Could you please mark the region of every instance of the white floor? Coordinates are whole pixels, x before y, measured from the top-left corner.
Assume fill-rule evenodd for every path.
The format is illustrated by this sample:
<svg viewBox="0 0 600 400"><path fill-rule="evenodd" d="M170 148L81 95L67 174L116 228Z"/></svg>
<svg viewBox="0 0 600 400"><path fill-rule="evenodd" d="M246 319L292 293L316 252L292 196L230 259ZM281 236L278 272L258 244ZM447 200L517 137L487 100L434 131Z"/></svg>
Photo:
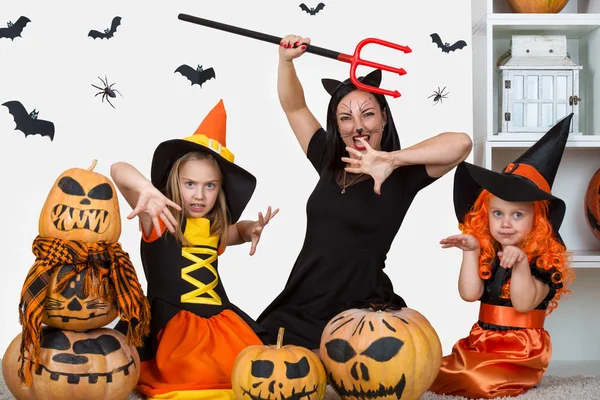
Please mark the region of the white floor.
<svg viewBox="0 0 600 400"><path fill-rule="evenodd" d="M547 375L560 376L574 376L578 375L591 376L600 376L600 360L586 361L570 361L552 360L546 372Z"/></svg>

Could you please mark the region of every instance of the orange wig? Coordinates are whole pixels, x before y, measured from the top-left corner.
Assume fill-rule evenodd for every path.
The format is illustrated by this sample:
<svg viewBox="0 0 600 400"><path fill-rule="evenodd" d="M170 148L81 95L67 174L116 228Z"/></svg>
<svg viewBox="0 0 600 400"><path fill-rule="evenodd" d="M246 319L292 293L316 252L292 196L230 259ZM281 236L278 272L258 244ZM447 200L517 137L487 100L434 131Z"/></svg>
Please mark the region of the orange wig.
<svg viewBox="0 0 600 400"><path fill-rule="evenodd" d="M547 217L549 201L534 201L534 221L531 230L526 238L519 245L527 255L529 263L535 260L537 268L548 271L554 267L557 271L551 277L553 284L563 283L563 287L557 290L555 295L548 305L548 315L557 307L557 302L561 296L570 292L566 287L573 279L574 274L569 265L570 261L569 256L564 245L559 242ZM480 242L479 277L485 281L491 277L491 266L501 245L492 237L489 228L489 218L488 209L489 201L494 195L488 191L483 189L470 210L465 216L463 223L458 225L462 233L474 236Z"/></svg>

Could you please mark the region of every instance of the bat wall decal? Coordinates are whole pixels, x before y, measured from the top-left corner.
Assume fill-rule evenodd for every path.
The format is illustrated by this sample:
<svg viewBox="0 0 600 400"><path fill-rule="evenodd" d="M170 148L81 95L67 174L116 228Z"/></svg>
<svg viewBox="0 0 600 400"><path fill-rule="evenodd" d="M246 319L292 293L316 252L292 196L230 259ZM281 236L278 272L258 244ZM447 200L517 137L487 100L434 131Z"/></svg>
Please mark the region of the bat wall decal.
<svg viewBox="0 0 600 400"><path fill-rule="evenodd" d="M175 71L176 74L178 72L191 81L191 85L197 84L202 88L202 84L212 78L216 78L215 72L213 68L203 69L204 68L200 65L195 69L185 64L178 67Z"/></svg>
<svg viewBox="0 0 600 400"><path fill-rule="evenodd" d="M110 29L105 29L104 32L100 32L96 30L90 30L88 34L88 36L92 37L94 39L99 38L104 39L104 38L108 39L112 38L117 29L118 25L119 27L121 23L121 17L117 16L113 18Z"/></svg>
<svg viewBox="0 0 600 400"><path fill-rule="evenodd" d="M0 38L7 38L13 40L17 37L21 37L22 32L27 23L32 22L26 16L22 16L14 23L9 21L6 28L0 28Z"/></svg>
<svg viewBox="0 0 600 400"><path fill-rule="evenodd" d="M321 2L314 8L309 8L305 3L301 3L299 6L301 9L309 14L314 16L315 15L325 7L325 4Z"/></svg>
<svg viewBox="0 0 600 400"><path fill-rule="evenodd" d="M30 135L40 134L42 137L46 136L50 137L51 142L54 137L55 128L53 122L37 119L39 112L34 109L31 113L28 113L23 105L18 101L9 101L2 104L8 108L9 112L13 117L16 124L15 130L19 130L23 132L26 137Z"/></svg>
<svg viewBox="0 0 600 400"><path fill-rule="evenodd" d="M467 44L464 40L460 40L451 45L447 42L442 42L441 38L440 37L437 33L434 33L429 36L432 38L432 42L437 44L438 47L441 48L442 52L448 53L452 51L454 51L458 49L462 49L467 46Z"/></svg>

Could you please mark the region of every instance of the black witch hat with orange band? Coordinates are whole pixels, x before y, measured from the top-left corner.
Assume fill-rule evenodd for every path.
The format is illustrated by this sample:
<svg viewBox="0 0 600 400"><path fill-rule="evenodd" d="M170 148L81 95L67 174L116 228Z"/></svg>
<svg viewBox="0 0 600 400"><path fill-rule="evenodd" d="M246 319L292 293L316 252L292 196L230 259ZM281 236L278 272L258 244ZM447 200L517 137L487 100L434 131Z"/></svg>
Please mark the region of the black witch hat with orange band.
<svg viewBox="0 0 600 400"><path fill-rule="evenodd" d="M460 163L457 167L454 182L454 203L456 215L461 224L475 202L482 189L486 189L495 196L510 202L524 202L546 200L550 201L548 217L557 236L564 217L566 207L564 201L552 194L551 189L567 142L573 113L558 122L536 143L517 159L505 167L503 171L499 173L465 162Z"/></svg>
<svg viewBox="0 0 600 400"><path fill-rule="evenodd" d="M182 139L175 139L162 142L155 151L151 167L151 180L154 186L164 192L171 168L177 159L190 152L204 152L212 155L220 166L223 178L223 188L232 223L237 222L250 199L256 187L256 178L250 173L234 163L234 155L226 146L226 113L222 99L204 119L193 135Z"/></svg>

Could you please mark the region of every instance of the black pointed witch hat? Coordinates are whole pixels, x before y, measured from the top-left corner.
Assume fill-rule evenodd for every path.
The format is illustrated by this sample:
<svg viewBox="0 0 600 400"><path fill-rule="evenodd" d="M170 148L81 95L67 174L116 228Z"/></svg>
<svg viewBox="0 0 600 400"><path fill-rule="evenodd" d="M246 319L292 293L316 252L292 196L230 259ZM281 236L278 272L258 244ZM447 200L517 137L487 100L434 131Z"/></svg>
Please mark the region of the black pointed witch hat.
<svg viewBox="0 0 600 400"><path fill-rule="evenodd" d="M550 201L548 217L557 235L563 220L566 208L564 201L552 195L551 190L567 141L573 115L572 113L557 123L537 142L523 154L513 162L509 164L499 173L462 161L457 167L454 180L454 205L457 218L461 222L474 204L482 189L486 189L495 196L507 201L518 202L546 200Z"/></svg>

